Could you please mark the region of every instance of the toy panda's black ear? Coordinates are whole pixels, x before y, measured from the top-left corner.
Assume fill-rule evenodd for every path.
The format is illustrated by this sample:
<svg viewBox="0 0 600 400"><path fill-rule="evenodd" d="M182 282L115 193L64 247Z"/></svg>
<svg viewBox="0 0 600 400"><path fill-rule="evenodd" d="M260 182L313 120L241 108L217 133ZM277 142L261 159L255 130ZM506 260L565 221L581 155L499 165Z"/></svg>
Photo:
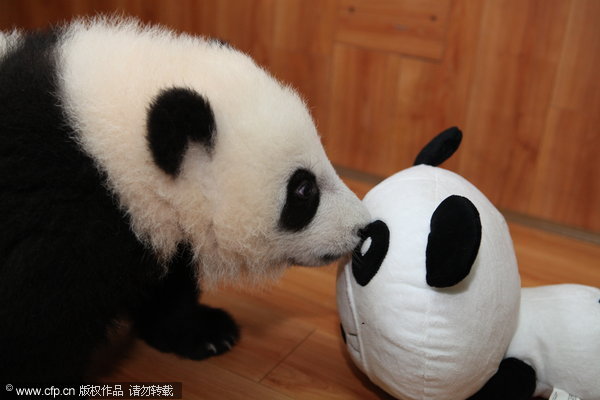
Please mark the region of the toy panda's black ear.
<svg viewBox="0 0 600 400"><path fill-rule="evenodd" d="M454 195L448 197L437 207L431 219L430 230L426 252L426 281L429 286L440 288L453 286L461 281L468 275L475 260L480 246L482 231L480 217L477 209L472 202L464 197Z"/></svg>
<svg viewBox="0 0 600 400"><path fill-rule="evenodd" d="M439 134L423 148L416 158L413 165L419 165L424 164L434 166L438 166L448 159L458 148L462 139L462 133L458 127L452 127Z"/></svg>
<svg viewBox="0 0 600 400"><path fill-rule="evenodd" d="M214 115L209 103L205 98L192 89L176 87L161 91L150 105L147 118L147 138L154 161L165 172L173 176L178 174L189 141L194 141L203 144L210 153L214 146L215 124Z"/></svg>

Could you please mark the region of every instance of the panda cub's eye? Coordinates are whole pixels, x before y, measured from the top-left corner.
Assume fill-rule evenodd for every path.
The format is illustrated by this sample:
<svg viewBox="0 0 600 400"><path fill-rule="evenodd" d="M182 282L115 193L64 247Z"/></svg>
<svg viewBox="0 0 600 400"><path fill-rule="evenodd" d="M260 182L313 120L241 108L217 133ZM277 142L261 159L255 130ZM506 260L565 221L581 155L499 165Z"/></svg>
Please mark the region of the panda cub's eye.
<svg viewBox="0 0 600 400"><path fill-rule="evenodd" d="M286 200L280 215L279 226L284 230L294 232L302 230L309 224L316 214L320 201L320 192L316 177L311 171L301 168L295 171L290 177L287 184L287 189Z"/></svg>
<svg viewBox="0 0 600 400"><path fill-rule="evenodd" d="M317 190L315 182L312 180L307 180L307 179L300 182L296 188L294 194L300 199L308 199L315 195Z"/></svg>

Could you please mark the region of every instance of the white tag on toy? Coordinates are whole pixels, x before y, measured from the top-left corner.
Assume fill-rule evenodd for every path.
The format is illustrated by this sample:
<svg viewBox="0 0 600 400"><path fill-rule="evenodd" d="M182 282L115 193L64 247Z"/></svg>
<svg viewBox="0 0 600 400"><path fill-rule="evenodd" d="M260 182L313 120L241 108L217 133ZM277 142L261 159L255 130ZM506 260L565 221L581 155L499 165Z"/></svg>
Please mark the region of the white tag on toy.
<svg viewBox="0 0 600 400"><path fill-rule="evenodd" d="M562 390L555 388L554 388L549 398L549 400L581 400L581 399Z"/></svg>

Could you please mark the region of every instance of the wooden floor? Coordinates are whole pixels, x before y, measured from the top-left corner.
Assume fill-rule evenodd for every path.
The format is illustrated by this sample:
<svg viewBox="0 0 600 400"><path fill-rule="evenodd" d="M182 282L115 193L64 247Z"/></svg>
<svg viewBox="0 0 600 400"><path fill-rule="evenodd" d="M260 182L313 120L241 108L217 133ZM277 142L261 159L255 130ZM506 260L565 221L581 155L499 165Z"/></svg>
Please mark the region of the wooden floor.
<svg viewBox="0 0 600 400"><path fill-rule="evenodd" d="M323 268L291 268L279 283L267 290L251 293L228 289L204 295L202 301L207 304L227 309L242 326L242 337L238 345L227 354L201 362L190 361L156 351L137 339L128 344L128 355L103 381L182 382L184 399L371 399L387 399L391 398L373 385L354 367L346 354L340 334L335 302L336 265ZM523 287L569 282L600 286L600 246L556 235L514 223L510 225L521 270ZM360 194L366 187L351 185Z"/></svg>

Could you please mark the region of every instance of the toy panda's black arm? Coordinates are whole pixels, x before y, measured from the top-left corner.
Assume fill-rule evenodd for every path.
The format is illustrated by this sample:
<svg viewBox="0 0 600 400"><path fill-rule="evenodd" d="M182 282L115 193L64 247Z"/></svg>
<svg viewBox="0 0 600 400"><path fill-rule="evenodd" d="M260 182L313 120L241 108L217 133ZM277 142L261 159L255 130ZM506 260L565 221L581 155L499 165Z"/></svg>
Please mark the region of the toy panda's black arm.
<svg viewBox="0 0 600 400"><path fill-rule="evenodd" d="M421 151L416 158L413 165L417 165L424 164L434 166L438 166L451 157L458 148L462 139L462 133L458 127L452 127L439 134L426 145Z"/></svg>
<svg viewBox="0 0 600 400"><path fill-rule="evenodd" d="M521 360L514 358L507 358L502 361L497 372L475 395L471 396L468 400L529 400L533 395L536 385L536 374L533 368Z"/></svg>

